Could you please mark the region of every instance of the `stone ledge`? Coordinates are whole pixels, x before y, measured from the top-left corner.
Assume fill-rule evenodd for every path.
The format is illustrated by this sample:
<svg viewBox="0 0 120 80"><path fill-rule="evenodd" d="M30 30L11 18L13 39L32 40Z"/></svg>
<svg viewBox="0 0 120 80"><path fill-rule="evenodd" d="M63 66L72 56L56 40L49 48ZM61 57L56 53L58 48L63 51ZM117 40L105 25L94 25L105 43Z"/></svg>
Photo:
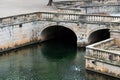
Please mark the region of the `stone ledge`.
<svg viewBox="0 0 120 80"><path fill-rule="evenodd" d="M87 59L96 60L97 61L111 65L120 67L120 65L108 62L109 61L102 60L100 59L87 56L84 57Z"/></svg>
<svg viewBox="0 0 120 80"><path fill-rule="evenodd" d="M118 76L113 75L111 74L103 73L99 71L94 70L92 69L86 68L86 70L98 73L103 74L109 76L120 79L120 77Z"/></svg>

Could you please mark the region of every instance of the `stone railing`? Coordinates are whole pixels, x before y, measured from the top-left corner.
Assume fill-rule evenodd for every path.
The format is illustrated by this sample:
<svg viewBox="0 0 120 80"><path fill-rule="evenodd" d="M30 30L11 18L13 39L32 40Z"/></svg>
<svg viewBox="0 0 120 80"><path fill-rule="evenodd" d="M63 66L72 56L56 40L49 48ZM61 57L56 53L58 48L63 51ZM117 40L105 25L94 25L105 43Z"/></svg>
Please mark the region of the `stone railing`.
<svg viewBox="0 0 120 80"><path fill-rule="evenodd" d="M96 43L92 45L86 47L86 57L88 58L92 58L92 59L104 62L111 64L120 66L120 54L116 52L108 51L110 50L105 50L104 47L108 46L109 48L109 46L114 44L114 39L110 38L110 39L103 41L99 43ZM98 46L102 47L103 48L95 47Z"/></svg>
<svg viewBox="0 0 120 80"><path fill-rule="evenodd" d="M73 5L77 5L80 4L78 5L89 2L89 0L82 0L76 1L78 0L74 1L61 1L53 2L53 3L57 8L64 7L68 7L72 5L73 7Z"/></svg>
<svg viewBox="0 0 120 80"><path fill-rule="evenodd" d="M86 17L87 21L91 21L92 23L92 21L97 22L97 21L100 22L112 22L110 23L115 22L119 22L120 20L120 16L110 16L98 15L87 15ZM98 23L98 24L99 24L100 23Z"/></svg>
<svg viewBox="0 0 120 80"><path fill-rule="evenodd" d="M54 5L60 8L61 7L66 6L70 7L69 6L73 5L77 5L86 4L85 7L86 5L89 6L96 6L93 4L97 4L98 3L97 7L99 5L112 5L110 6L115 5L119 5L120 1L112 1L112 2L108 0L103 2L104 1L100 2L102 1L99 2L98 0L91 1L93 0L89 1L91 0L82 0L76 1L78 0L74 1L68 0L70 1L61 1L53 2Z"/></svg>
<svg viewBox="0 0 120 80"><path fill-rule="evenodd" d="M120 5L100 5L98 6L93 6L87 7L87 11L86 13L89 14L93 14L106 13L110 13L108 14L113 13L119 13L120 11L119 7L120 9ZM85 9L86 7L81 7Z"/></svg>
<svg viewBox="0 0 120 80"><path fill-rule="evenodd" d="M12 16L1 18L0 19L0 27L2 27L12 25L20 24L29 22L39 20L41 16L40 17L39 13L31 13L29 14L24 14L20 15Z"/></svg>
<svg viewBox="0 0 120 80"><path fill-rule="evenodd" d="M80 14L84 14L82 13L87 14L94 14L107 13L119 13L120 11L120 5L113 5L115 6L110 5L108 6L90 6L92 7L84 6L80 6L82 7L76 6L79 8L73 7L70 8L66 7L62 8L58 8L58 13L60 11L62 13L69 13Z"/></svg>
<svg viewBox="0 0 120 80"><path fill-rule="evenodd" d="M84 9L74 9L62 8L58 8L58 13L67 13L71 14L69 13L74 14L85 14L86 13Z"/></svg>
<svg viewBox="0 0 120 80"><path fill-rule="evenodd" d="M34 12L36 13L25 14L13 16L8 17L0 18L0 27L2 27L12 25L21 24L29 22L40 21L48 21L52 22L50 21L58 22L62 22L77 23L81 23L96 24L106 24L104 25L108 24L112 24L110 25L115 24L120 24L119 19L120 21L120 16L108 16L96 15L92 15L76 14L67 14L59 13L43 12Z"/></svg>
<svg viewBox="0 0 120 80"><path fill-rule="evenodd" d="M2 18L0 18L0 27L2 27L12 25L21 24L29 22L40 21L38 20L47 21L52 21L53 20L57 21L57 17L57 13L41 12L37 12L33 13L25 14L13 16ZM56 20L55 20L55 19L56 19Z"/></svg>
<svg viewBox="0 0 120 80"><path fill-rule="evenodd" d="M51 21L58 22L72 22L70 23L74 22L78 22L79 21L78 17L79 19L79 15L69 14L56 13L44 12L34 12L36 13L25 14L13 16L8 17L0 18L0 27L2 27L12 25L23 24L24 23L38 21L50 21L53 22Z"/></svg>
<svg viewBox="0 0 120 80"><path fill-rule="evenodd" d="M101 49L105 49L107 47L114 45L114 40L115 39L112 38L102 41L96 43L89 46L89 47L93 47Z"/></svg>
<svg viewBox="0 0 120 80"><path fill-rule="evenodd" d="M120 11L119 7L120 9L120 2L118 1L113 3L112 1L112 3L108 1L106 1L103 3L98 2L98 0L91 2L87 0L88 1L63 1L53 2L54 4L57 8L57 9L61 10L61 12L65 13L69 11L71 13L75 13L77 10L77 13L84 13L85 14L86 13L88 14L97 13L95 14L100 13L118 13ZM99 3L96 3L97 2Z"/></svg>

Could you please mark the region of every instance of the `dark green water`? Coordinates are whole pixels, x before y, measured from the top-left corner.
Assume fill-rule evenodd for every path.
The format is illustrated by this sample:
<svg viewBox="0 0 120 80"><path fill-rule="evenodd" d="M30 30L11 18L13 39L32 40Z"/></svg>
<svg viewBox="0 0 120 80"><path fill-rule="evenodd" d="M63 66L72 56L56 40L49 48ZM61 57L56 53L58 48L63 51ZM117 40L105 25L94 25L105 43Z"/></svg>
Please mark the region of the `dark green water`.
<svg viewBox="0 0 120 80"><path fill-rule="evenodd" d="M27 47L22 48L14 51L8 52L5 54L0 56L0 80L118 80L113 78L110 77L98 74L89 72L86 72L85 67L85 61L84 57L85 53L85 49L77 49L76 44L71 44L52 42L48 42L46 43L34 45Z"/></svg>

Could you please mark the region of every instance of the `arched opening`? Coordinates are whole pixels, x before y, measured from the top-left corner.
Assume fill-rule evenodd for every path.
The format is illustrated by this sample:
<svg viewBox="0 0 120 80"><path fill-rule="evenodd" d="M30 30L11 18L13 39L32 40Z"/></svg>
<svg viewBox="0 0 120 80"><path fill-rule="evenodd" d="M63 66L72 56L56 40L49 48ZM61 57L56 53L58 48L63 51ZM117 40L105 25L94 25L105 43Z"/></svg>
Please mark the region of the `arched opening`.
<svg viewBox="0 0 120 80"><path fill-rule="evenodd" d="M44 56L49 60L53 60L67 58L73 59L76 53L77 47L77 38L75 33L70 29L63 26L55 25L56 26L51 26L44 29L41 34L42 40L45 41L42 45L41 48L41 50Z"/></svg>
<svg viewBox="0 0 120 80"><path fill-rule="evenodd" d="M89 44L90 44L104 40L110 38L110 34L109 29L100 29L102 30L98 30L90 34L90 35L88 39Z"/></svg>
<svg viewBox="0 0 120 80"><path fill-rule="evenodd" d="M51 26L44 29L41 34L42 40L42 41L55 40L53 41L66 42L77 43L77 38L75 33L70 29L63 26L55 25L56 26Z"/></svg>

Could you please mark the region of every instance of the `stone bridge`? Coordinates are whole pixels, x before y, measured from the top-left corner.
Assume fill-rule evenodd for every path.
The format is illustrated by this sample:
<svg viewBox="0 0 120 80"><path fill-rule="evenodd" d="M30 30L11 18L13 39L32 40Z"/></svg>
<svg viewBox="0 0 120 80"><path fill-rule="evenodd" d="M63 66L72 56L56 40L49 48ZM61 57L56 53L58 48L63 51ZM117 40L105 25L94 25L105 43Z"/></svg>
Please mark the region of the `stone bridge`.
<svg viewBox="0 0 120 80"><path fill-rule="evenodd" d="M92 15L74 14L67 14L59 13L41 12L34 12L36 13L25 14L13 16L1 18L0 21L0 47L1 51L8 49L19 47L21 45L26 45L30 43L33 43L37 41L43 41L48 40L54 37L55 37L55 33L59 31L60 33L58 34L63 33L58 29L64 29L70 32L72 36L73 34L75 39L76 36L77 43L81 44L79 45L81 46L86 45L90 43L92 43L88 41L92 41L97 38L93 38L89 36L94 35L93 33L101 30L101 37L103 33L102 30L115 29L120 29L120 17L118 16L110 16L96 15ZM99 34L97 35L100 35L100 33L98 32ZM96 33L95 33L96 35L98 34Z"/></svg>
<svg viewBox="0 0 120 80"><path fill-rule="evenodd" d="M75 23L79 25L76 25L81 29L77 29L75 33L79 31L80 33L77 34L77 38L78 42L79 42L84 43L86 40L86 44L88 44L93 43L95 44L90 45L86 47L86 53L85 57L86 61L85 65L86 69L92 71L100 73L114 77L119 78L120 78L120 53L120 26L119 21L120 23L119 16L108 16L108 14L111 11L119 13L119 0L114 0L114 2L117 1L118 3L111 4L107 2L112 0L104 0L105 2L102 0L102 4L98 4L98 5L91 3L87 4L87 1L75 1L67 2L67 1L63 3L64 2L55 3L60 10L58 11L62 13L71 13L79 15L79 17L77 17L77 19L79 23ZM108 13L103 15L98 14L96 15L95 15L97 11L99 13L103 12ZM72 19L76 16L70 16L72 15L70 14L69 14L70 18L68 19ZM74 8L79 8L78 10L72 9ZM82 13L87 13L86 15L82 15ZM94 15L89 15L92 13L93 14L94 12ZM76 5L78 3L81 5ZM107 38L110 36L110 37L108 40ZM82 12L82 8L84 8L83 10ZM82 35L81 37L78 36L81 35ZM98 43L95 43L93 42L97 42ZM83 32L81 30L83 29ZM84 38L83 35L85 35ZM102 39L104 41L101 41ZM101 42L99 42L96 41L100 41ZM94 0L89 0L92 1ZM64 5L63 7L61 6ZM70 9L65 9L68 8ZM90 14L88 14L89 12ZM74 21L76 20L72 20ZM62 3L64 4L61 4ZM81 3L83 4L80 4ZM111 9L113 10L110 10ZM104 40L105 39L107 40ZM83 42L82 41L83 39Z"/></svg>

